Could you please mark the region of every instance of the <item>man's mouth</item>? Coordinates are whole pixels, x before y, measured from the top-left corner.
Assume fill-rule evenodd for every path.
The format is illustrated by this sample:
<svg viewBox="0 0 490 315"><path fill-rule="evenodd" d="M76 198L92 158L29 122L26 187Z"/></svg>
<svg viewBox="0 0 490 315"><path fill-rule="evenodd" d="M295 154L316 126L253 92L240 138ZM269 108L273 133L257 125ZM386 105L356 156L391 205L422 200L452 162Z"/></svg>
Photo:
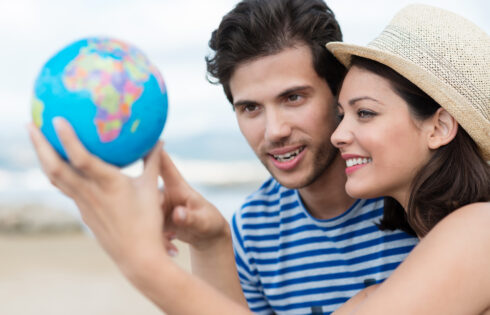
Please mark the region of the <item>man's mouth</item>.
<svg viewBox="0 0 490 315"><path fill-rule="evenodd" d="M279 162L287 162L292 160L299 154L303 151L305 147L303 146L293 151L288 152L284 154L271 154L272 157Z"/></svg>

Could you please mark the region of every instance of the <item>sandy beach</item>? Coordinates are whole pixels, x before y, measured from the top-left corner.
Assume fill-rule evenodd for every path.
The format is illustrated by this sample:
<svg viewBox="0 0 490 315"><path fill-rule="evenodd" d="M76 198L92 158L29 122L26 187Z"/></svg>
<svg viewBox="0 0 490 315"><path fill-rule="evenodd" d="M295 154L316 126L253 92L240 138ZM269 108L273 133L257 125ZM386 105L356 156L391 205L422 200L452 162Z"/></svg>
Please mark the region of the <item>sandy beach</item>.
<svg viewBox="0 0 490 315"><path fill-rule="evenodd" d="M0 314L17 315L37 315L41 314L58 315L88 315L126 315L143 314L147 315L162 314L155 306L138 292L122 275L114 264L98 245L93 237L82 232L33 235L9 234L0 236ZM176 260L183 268L189 270L189 258L187 246L181 243L178 245L180 252Z"/></svg>

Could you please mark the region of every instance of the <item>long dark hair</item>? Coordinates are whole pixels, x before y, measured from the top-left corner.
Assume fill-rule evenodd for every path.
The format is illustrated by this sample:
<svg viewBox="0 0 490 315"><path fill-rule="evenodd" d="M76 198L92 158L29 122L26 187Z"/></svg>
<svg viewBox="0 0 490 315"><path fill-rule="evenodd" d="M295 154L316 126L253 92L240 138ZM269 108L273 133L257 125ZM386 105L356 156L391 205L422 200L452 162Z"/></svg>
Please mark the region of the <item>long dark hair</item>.
<svg viewBox="0 0 490 315"><path fill-rule="evenodd" d="M437 223L450 213L463 206L472 203L490 200L490 167L483 158L476 144L464 129L459 126L456 136L450 143L436 150L430 160L415 176L411 185L411 192L406 212L396 200L390 197L385 198L384 216L379 224L381 229L400 229L423 238ZM432 116L441 106L418 87L389 67L375 61L355 56L352 60L352 66L372 72L388 80L396 93L408 104L410 112L415 119L423 120Z"/></svg>
<svg viewBox="0 0 490 315"><path fill-rule="evenodd" d="M342 79L345 74L345 67L325 48L325 44L331 41L342 41L342 35L339 24L330 8L321 0L243 0L232 10L224 16L218 28L212 34L209 45L214 54L205 58L207 64L208 82L222 84L225 93L229 101L233 104L233 99L229 85L229 81L235 70L239 65L257 58L275 54L287 48L302 44L308 46L311 50L314 68L318 75L326 80L333 94L337 93Z"/></svg>

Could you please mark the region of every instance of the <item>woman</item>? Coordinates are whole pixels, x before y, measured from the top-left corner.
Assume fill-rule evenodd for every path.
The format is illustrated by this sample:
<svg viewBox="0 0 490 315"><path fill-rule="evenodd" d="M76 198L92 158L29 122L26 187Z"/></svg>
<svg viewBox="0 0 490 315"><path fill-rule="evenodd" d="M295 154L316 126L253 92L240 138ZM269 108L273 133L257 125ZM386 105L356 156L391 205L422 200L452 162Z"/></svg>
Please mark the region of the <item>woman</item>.
<svg viewBox="0 0 490 315"><path fill-rule="evenodd" d="M368 198L381 195L389 196L381 228L401 228L412 231L422 240L409 256L382 285L361 294L339 309L336 314L427 314L490 314L490 169L486 161L490 159L490 41L487 34L457 15L428 6L412 5L399 12L382 34L366 47L362 47L340 43L331 43L326 46L340 61L350 68L344 80L338 102L340 123L331 139L346 161L346 193L357 198Z"/></svg>
<svg viewBox="0 0 490 315"><path fill-rule="evenodd" d="M489 123L490 77L490 41L487 35L469 22L449 12L425 6L410 6L400 12L380 36L366 48L339 43L329 44L328 48L346 65L350 65L352 55L363 57L355 60L344 81L339 99L340 124L331 139L346 159L348 179L345 189L354 197L390 196L388 210L382 223L382 228L400 227L416 233L422 240L409 256L385 282L360 293L335 313L342 314L486 314L490 306L490 241L489 168L485 161L490 159ZM31 136L44 169L53 183L70 196L81 185L88 186L84 191L98 190L100 183L110 181L104 185L105 192L112 197L110 205L89 193L76 199L85 221L89 225L101 244L135 286L169 314L245 314L249 312L177 267L163 249L169 246L161 235L162 212L158 211L137 211L142 208L154 209L158 199L156 183L161 165L165 165L164 180L171 187L181 185L177 171L172 167L167 155L156 150L147 159L143 176L133 181L119 175L118 170L105 168L100 162L86 163L88 155L64 121L57 121L58 134L71 161L72 167L62 162L37 129L31 127ZM151 232L142 237L134 222L113 222L123 216L131 216L140 221L153 222ZM197 195L188 207L205 207L210 206ZM129 206L123 202L132 194L137 203ZM94 177L94 181L83 181L80 174L85 178ZM166 198L180 198L167 192Z"/></svg>

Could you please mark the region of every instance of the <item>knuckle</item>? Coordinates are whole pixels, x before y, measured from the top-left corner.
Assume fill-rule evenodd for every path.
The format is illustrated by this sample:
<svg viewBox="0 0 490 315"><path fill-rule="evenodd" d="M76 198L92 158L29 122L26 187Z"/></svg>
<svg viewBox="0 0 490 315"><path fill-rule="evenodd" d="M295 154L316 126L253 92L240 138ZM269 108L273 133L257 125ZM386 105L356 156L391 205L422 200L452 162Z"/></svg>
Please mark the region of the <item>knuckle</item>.
<svg viewBox="0 0 490 315"><path fill-rule="evenodd" d="M61 164L59 163L54 163L45 168L45 172L49 178L52 184L53 183L55 185L54 181L56 181L56 179L60 178L63 172L63 168Z"/></svg>
<svg viewBox="0 0 490 315"><path fill-rule="evenodd" d="M80 155L82 156L77 156L70 159L71 164L77 169L84 171L88 170L90 167L90 162L86 155Z"/></svg>
<svg viewBox="0 0 490 315"><path fill-rule="evenodd" d="M55 179L48 175L49 180L50 182L53 186L58 187L57 185L57 181Z"/></svg>

